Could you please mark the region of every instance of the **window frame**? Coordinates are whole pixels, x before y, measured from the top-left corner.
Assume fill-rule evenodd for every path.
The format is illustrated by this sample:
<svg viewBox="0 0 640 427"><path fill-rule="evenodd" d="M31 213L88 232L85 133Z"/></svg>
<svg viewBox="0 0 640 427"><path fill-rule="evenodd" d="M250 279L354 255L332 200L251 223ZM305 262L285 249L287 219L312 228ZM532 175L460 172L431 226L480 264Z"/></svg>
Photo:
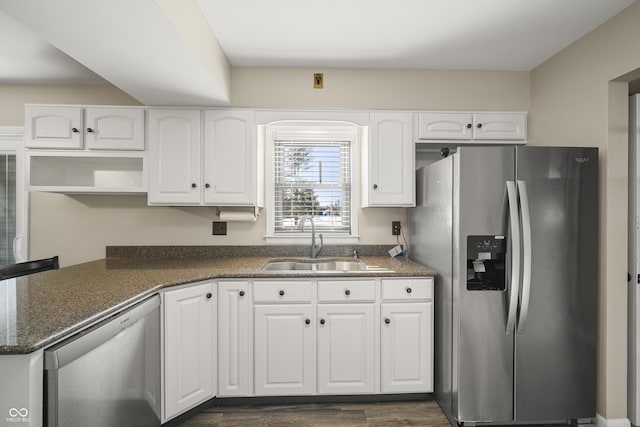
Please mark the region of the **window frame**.
<svg viewBox="0 0 640 427"><path fill-rule="evenodd" d="M264 126L265 138L265 220L266 224L265 239L267 244L308 244L311 234L310 227L306 226L304 232L290 232L279 234L275 232L275 186L274 149L276 140L292 139L303 142L340 140L350 143L350 180L351 190L350 233L328 232L323 234L324 244L341 244L358 243L359 239L358 229L359 193L359 167L360 149L363 132L362 127L352 123L328 121L286 121L268 124ZM316 235L323 231L316 229Z"/></svg>

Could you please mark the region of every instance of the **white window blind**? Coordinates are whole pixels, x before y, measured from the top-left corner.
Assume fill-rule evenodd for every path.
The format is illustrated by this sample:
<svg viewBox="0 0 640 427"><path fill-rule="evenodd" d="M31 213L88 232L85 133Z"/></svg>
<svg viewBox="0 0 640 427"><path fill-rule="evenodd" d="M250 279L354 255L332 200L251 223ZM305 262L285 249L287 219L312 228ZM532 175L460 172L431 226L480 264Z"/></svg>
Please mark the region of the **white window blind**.
<svg viewBox="0 0 640 427"><path fill-rule="evenodd" d="M0 154L0 229L3 231L0 234L0 265L10 264L15 262L13 251L13 242L16 235L16 155Z"/></svg>
<svg viewBox="0 0 640 427"><path fill-rule="evenodd" d="M298 224L302 217L309 216L313 218L316 229L324 233L346 235L351 234L351 142L336 140L300 140L290 139L284 140L274 139L274 233L280 235L299 232ZM310 227L307 221L306 228Z"/></svg>

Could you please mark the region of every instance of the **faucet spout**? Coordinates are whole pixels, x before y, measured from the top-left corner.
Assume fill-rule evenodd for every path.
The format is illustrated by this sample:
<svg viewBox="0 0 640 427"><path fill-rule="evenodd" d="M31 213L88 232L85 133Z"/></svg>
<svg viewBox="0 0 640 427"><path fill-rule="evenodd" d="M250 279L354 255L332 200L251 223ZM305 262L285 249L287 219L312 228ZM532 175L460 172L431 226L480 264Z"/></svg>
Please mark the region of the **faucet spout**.
<svg viewBox="0 0 640 427"><path fill-rule="evenodd" d="M310 256L312 259L317 257L322 249L323 245L323 235L319 233L320 243L319 247L316 246L315 239L315 225L313 220L311 216L303 216L299 222L299 230L303 232L304 226L306 221L309 220L311 224L311 245Z"/></svg>

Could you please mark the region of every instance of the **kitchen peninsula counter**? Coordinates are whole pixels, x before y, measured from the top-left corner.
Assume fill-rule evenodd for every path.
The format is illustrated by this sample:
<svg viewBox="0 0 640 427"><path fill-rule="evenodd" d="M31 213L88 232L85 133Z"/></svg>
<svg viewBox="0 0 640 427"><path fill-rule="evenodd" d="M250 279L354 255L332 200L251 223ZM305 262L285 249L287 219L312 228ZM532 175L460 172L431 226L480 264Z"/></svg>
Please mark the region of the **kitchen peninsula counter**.
<svg viewBox="0 0 640 427"><path fill-rule="evenodd" d="M368 271L333 272L307 271L290 272L262 271L264 264L275 259L308 258L305 247L305 254L288 247L107 247L107 258L15 279L15 305L0 308L0 355L27 354L49 346L110 316L168 287L206 280L235 278L356 277L420 277L436 275L433 271L405 258L392 258L383 254L389 246L381 247L362 247L360 260L369 266L379 267ZM347 256L346 250L328 250L317 261Z"/></svg>

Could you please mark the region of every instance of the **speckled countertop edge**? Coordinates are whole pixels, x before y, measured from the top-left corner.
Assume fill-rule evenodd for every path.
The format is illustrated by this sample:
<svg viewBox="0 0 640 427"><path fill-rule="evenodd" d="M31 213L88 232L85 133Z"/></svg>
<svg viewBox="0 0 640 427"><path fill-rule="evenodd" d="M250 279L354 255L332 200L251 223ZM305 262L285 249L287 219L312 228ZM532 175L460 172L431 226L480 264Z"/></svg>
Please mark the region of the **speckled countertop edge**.
<svg viewBox="0 0 640 427"><path fill-rule="evenodd" d="M365 271L341 273L333 272L292 272L262 271L264 264L275 259L297 259L305 256L288 257L276 252L270 255L254 251L254 256L231 256L223 257L193 256L186 251L181 256L174 256L167 252L167 257L137 257L130 248L125 257L111 257L16 279L16 304L15 311L16 327L12 336L0 335L0 354L27 354L55 343L157 293L164 288L201 281L215 279L327 277L406 277L435 276L434 272L408 259L385 256L362 256L361 260L369 266L379 266L386 271ZM322 257L318 260L335 259L336 255ZM161 250L155 249L142 252L156 252Z"/></svg>

